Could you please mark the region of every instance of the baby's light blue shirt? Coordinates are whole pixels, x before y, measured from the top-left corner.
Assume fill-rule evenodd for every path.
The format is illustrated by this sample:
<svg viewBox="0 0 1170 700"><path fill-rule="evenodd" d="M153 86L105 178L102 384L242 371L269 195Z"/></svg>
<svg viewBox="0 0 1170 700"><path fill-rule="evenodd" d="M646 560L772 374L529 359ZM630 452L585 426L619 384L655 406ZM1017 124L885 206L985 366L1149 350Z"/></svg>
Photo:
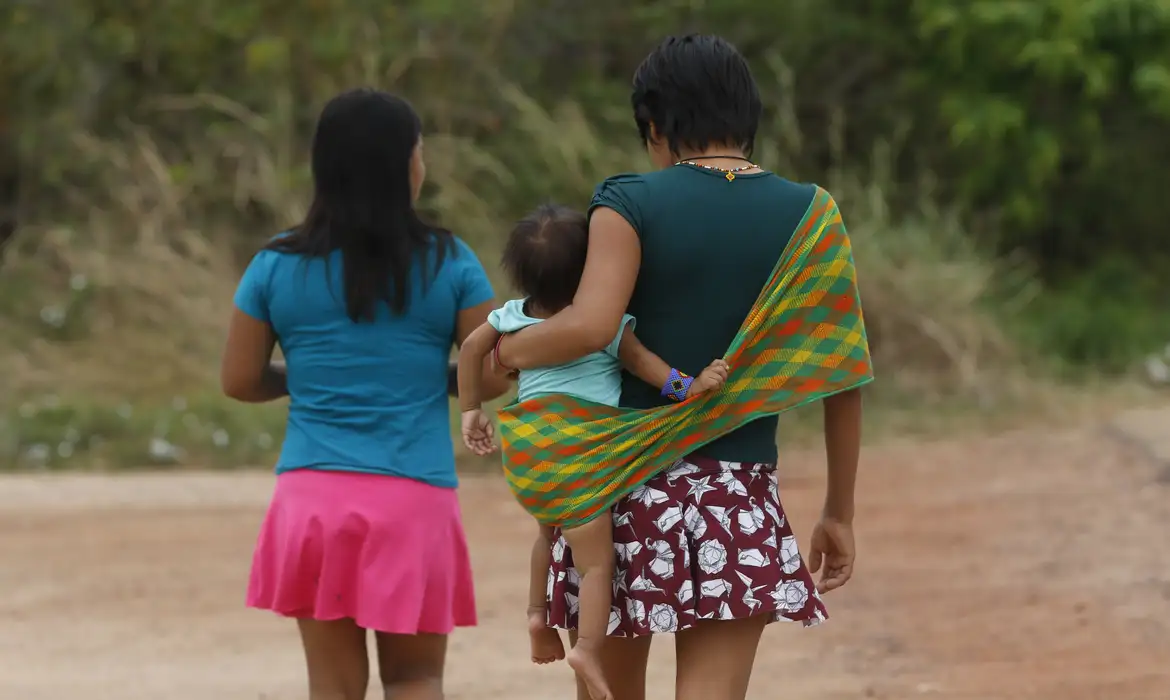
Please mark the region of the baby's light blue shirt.
<svg viewBox="0 0 1170 700"><path fill-rule="evenodd" d="M622 368L618 358L621 339L626 327L634 328L635 320L631 315L624 315L616 336L604 350L592 353L567 364L521 371L518 380L518 397L521 401L547 394L568 394L580 399L610 406L617 406L621 395L621 380ZM510 300L489 314L488 323L500 333L514 332L543 321L527 315L524 311L525 299Z"/></svg>

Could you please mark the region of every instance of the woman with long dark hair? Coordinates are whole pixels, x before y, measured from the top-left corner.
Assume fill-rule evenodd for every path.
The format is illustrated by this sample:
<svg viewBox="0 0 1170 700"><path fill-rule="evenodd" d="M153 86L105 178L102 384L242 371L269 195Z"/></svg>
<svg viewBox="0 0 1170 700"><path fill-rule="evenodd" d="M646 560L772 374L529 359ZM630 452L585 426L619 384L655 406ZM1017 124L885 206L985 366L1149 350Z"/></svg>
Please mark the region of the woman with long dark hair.
<svg viewBox="0 0 1170 700"><path fill-rule="evenodd" d="M273 239L251 262L239 283L221 371L223 391L245 403L290 398L287 432L277 466L275 491L258 539L247 594L247 605L297 619L306 657L311 700L364 700L368 683L367 633L375 632L380 677L387 699L441 699L447 636L455 627L476 624L470 565L457 497L447 389L449 352L485 321L495 304L486 274L473 252L450 232L424 222L414 208L425 177L420 119L405 100L374 90L353 90L331 99L320 116L312 146L313 200L303 224ZM506 389L507 381L489 378L483 392L494 397ZM271 359L278 342L287 364Z"/></svg>
<svg viewBox="0 0 1170 700"><path fill-rule="evenodd" d="M817 186L795 183L766 171L750 160L762 104L747 62L731 44L712 35L668 38L645 59L633 76L633 118L657 171L613 176L597 187L590 209L587 259L573 303L548 319L502 338L495 351L503 370L556 366L601 349L614 337L626 313L636 318L642 344L688 378L728 350L793 239L808 241L810 212L823 212L839 233L844 233L831 197ZM851 388L823 399L829 478L822 519L814 528L808 567L801 558L778 495L776 415L754 419L661 469L613 507L612 530L616 553L613 605L608 628L599 638L576 626L580 576L565 538L553 537L548 599L542 601L549 626L572 630L573 643L589 646L596 665L578 667L580 699L643 700L651 635L675 633L677 667L675 700L743 700L764 626L783 619L811 627L828 617L820 594L842 586L851 576L854 553L852 528L854 484L859 454L861 404L859 391ZM670 403L669 385L660 390L628 375L623 377L620 406L648 410ZM801 355L825 354L811 334ZM732 381L748 370L729 360ZM824 302L825 320L845 312ZM822 384L831 371L810 376L807 385ZM816 305L826 290L820 289L801 303Z"/></svg>

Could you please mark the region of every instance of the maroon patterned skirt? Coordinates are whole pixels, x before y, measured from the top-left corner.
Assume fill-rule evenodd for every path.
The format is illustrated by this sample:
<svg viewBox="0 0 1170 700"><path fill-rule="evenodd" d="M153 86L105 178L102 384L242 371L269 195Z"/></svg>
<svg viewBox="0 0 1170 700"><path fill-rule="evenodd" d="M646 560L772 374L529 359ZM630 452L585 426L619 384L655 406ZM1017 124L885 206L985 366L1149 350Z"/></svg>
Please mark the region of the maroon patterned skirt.
<svg viewBox="0 0 1170 700"><path fill-rule="evenodd" d="M704 619L727 620L768 614L769 621L790 620L813 626L827 619L827 613L801 556L779 499L775 465L728 462L690 456L655 477L616 505L613 514L616 563L609 635L625 637L681 631ZM549 625L562 629L575 629L577 622L579 580L566 539L555 533L547 591Z"/></svg>

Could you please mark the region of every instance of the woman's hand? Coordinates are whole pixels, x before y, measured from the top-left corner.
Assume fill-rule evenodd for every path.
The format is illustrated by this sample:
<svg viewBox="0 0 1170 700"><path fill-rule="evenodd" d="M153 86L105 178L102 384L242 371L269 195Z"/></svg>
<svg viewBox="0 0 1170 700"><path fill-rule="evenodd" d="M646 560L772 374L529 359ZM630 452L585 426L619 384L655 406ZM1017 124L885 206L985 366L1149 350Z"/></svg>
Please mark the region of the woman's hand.
<svg viewBox="0 0 1170 700"><path fill-rule="evenodd" d="M824 593L839 588L849 580L852 574L855 557L855 545L852 524L844 520L823 516L813 529L809 553L809 568L812 573L821 572L820 580L817 584L817 592Z"/></svg>
<svg viewBox="0 0 1170 700"><path fill-rule="evenodd" d="M494 452L496 448L494 442L494 427L490 418L480 409L464 411L461 415L461 431L464 444L471 452L479 456L487 456Z"/></svg>

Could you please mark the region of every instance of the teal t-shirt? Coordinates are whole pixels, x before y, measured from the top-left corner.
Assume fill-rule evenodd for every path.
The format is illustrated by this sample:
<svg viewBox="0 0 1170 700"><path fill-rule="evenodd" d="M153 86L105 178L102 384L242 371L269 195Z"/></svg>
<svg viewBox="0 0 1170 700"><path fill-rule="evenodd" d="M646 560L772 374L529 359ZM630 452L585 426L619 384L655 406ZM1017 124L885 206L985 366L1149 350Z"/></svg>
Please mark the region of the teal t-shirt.
<svg viewBox="0 0 1170 700"><path fill-rule="evenodd" d="M427 262L417 260L411 272L409 307L398 317L382 304L374 322L353 323L346 314L341 253L336 251L328 260L265 250L254 256L237 288L234 302L241 311L272 326L288 366L289 408L286 433L276 471L307 469L388 474L443 487L457 486L450 428L447 372L459 311L490 301L494 294L484 270L472 250L456 237L436 275L433 247Z"/></svg>
<svg viewBox="0 0 1170 700"><path fill-rule="evenodd" d="M622 369L618 358L622 336L627 326L632 328L636 322L632 316L625 315L616 336L604 350L592 353L567 364L520 371L518 381L518 399L522 401L541 395L558 393L571 395L581 399L610 406L618 406L622 388ZM507 334L543 321L527 315L524 310L525 299L510 300L489 314L488 323L499 332Z"/></svg>
<svg viewBox="0 0 1170 700"><path fill-rule="evenodd" d="M771 173L737 174L731 182L721 173L684 164L645 174L620 175L608 179L597 187L589 212L603 206L617 212L629 222L640 238L643 258L627 312L638 318L638 337L645 346L675 368L694 376L726 351L814 198L816 185L794 183ZM777 458L776 438L777 418L758 419L697 451L701 455L725 461L774 463ZM628 373L623 375L621 405L639 409L663 405L669 400Z"/></svg>

